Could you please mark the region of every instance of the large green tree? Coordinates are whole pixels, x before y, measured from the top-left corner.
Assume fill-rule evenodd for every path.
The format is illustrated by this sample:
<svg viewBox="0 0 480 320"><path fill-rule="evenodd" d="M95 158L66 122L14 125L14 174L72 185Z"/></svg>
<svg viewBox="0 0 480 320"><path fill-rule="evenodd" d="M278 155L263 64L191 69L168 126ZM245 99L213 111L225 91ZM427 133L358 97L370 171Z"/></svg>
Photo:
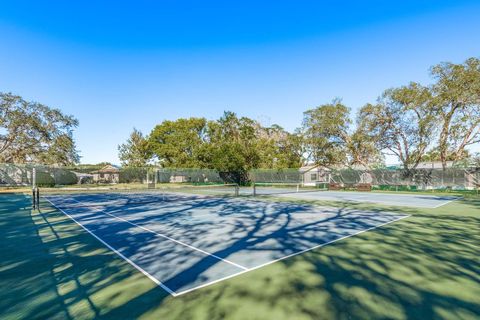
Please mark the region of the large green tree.
<svg viewBox="0 0 480 320"><path fill-rule="evenodd" d="M339 100L335 100L331 103L322 105L304 112L304 117L302 127L302 131L307 159L318 165L327 166L327 167L347 163L347 145L349 138L349 132L351 121L349 114L351 110Z"/></svg>
<svg viewBox="0 0 480 320"><path fill-rule="evenodd" d="M176 168L200 168L208 166L203 162L204 144L207 140L206 132L207 128L207 120L203 118L189 118L187 119L179 119L175 121L164 121L153 129L148 139L148 147L153 156L157 158L162 166Z"/></svg>
<svg viewBox="0 0 480 320"><path fill-rule="evenodd" d="M348 164L354 166L359 165L365 168L370 169L373 167L382 165L384 162L384 156L376 145L375 141L375 137L365 130L365 127L360 123L358 123L356 128L353 133L347 136L346 146L346 150L348 159Z"/></svg>
<svg viewBox="0 0 480 320"><path fill-rule="evenodd" d="M278 169L287 168L299 168L302 164L303 149L302 136L298 132L290 133L278 125L273 125L269 127L263 127L258 124L257 131L257 139L258 151L260 155L260 161L259 168L266 168Z"/></svg>
<svg viewBox="0 0 480 320"><path fill-rule="evenodd" d="M327 166L358 165L369 168L384 161L381 153L375 143L375 139L369 132L361 118L357 120L356 128L352 128L352 122L350 118L350 109L338 99L329 104L325 104L305 112L302 131L304 135L303 140L307 154L307 159L318 165Z"/></svg>
<svg viewBox="0 0 480 320"><path fill-rule="evenodd" d="M436 145L435 147L431 149L422 156L422 161L433 162L438 162L442 161L439 148ZM471 156L469 151L465 149L460 159L458 158L458 155L452 153L448 153L445 157L446 161L453 161L458 162L459 160L464 161L462 160L468 160Z"/></svg>
<svg viewBox="0 0 480 320"><path fill-rule="evenodd" d="M289 133L279 126L274 125L268 128L263 127L259 122L246 117L238 117L234 112L225 112L220 119L213 121L208 121L203 118L180 119L175 121L165 121L155 127L148 139L147 147L150 153L159 159L161 164L166 167L177 167L208 168L215 169L226 174L231 174L230 179L238 181L246 180L248 171L255 168L276 168L297 167L301 166L302 149L301 136Z"/></svg>
<svg viewBox="0 0 480 320"><path fill-rule="evenodd" d="M147 165L147 164L151 157L151 153L148 147L148 141L140 131L134 128L127 141L124 143L118 146L119 156L121 163L125 166L129 166L138 167Z"/></svg>
<svg viewBox="0 0 480 320"><path fill-rule="evenodd" d="M259 167L261 161L261 157L258 148L257 123L253 120L246 117L239 118L234 112L225 112L223 116L217 121L213 121L209 122L208 129L209 144L207 145L209 160L213 168L223 172L231 172L236 175L235 179L238 180L246 179L248 170Z"/></svg>
<svg viewBox="0 0 480 320"><path fill-rule="evenodd" d="M440 122L440 133L438 139L438 146L440 157L444 170L446 167L446 162L449 158L454 161L458 161L465 157L465 148L473 144L480 142L480 60L477 58L471 58L466 60L463 64L443 63L432 67L431 73L436 81L432 86L433 96L432 102L433 107L439 118Z"/></svg>
<svg viewBox="0 0 480 320"><path fill-rule="evenodd" d="M428 88L422 86L416 83L412 83L407 86L386 90L377 104L367 104L360 111L358 115L359 127L371 137L379 150L385 150L397 156L405 170L415 169L425 153L435 136L436 128L436 120L435 113L431 107L431 94Z"/></svg>
<svg viewBox="0 0 480 320"><path fill-rule="evenodd" d="M16 163L35 162L50 164L57 164L66 165L78 163L80 158L73 138L73 129L78 126L78 120L72 116L63 114L59 109L51 108L45 105L35 102L31 102L25 101L22 97L8 93L0 93L0 162Z"/></svg>

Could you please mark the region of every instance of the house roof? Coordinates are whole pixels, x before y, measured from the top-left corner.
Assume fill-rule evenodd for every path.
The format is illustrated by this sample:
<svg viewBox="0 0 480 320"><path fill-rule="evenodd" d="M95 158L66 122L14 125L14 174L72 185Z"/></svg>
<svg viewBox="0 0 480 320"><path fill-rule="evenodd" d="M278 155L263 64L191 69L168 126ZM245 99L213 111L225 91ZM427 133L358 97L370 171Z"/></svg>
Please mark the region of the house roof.
<svg viewBox="0 0 480 320"><path fill-rule="evenodd" d="M334 169L338 170L345 169L364 170L368 169L364 165L358 164L353 165L348 167L343 165L336 165L329 168L321 165L307 165L300 168L299 170L301 173L305 173L310 171L314 169L319 169L327 171Z"/></svg>
<svg viewBox="0 0 480 320"><path fill-rule="evenodd" d="M421 162L417 165L416 169L442 169L442 162L440 161L433 161L431 162ZM454 162L452 161L447 161L446 163L446 167L449 168L451 168L452 167Z"/></svg>
<svg viewBox="0 0 480 320"><path fill-rule="evenodd" d="M111 165L106 165L106 166L99 170L92 172L93 173L119 173L120 171L119 169Z"/></svg>
<svg viewBox="0 0 480 320"><path fill-rule="evenodd" d="M307 172L316 168L320 166L317 165L308 165L304 166L303 165L300 169L299 167L299 171L303 173Z"/></svg>
<svg viewBox="0 0 480 320"><path fill-rule="evenodd" d="M368 170L368 168L360 164L356 164L348 167L340 165L334 166L331 168L324 167L319 165L307 165L300 168L299 170L301 173L305 173L317 168L320 168L326 170L335 169L339 170L343 169L364 170ZM442 161L432 161L430 162L420 162L416 168L417 169L442 169ZM446 168L452 168L454 165L454 161L446 161ZM392 165L387 167L389 169L400 169L403 168L399 165Z"/></svg>

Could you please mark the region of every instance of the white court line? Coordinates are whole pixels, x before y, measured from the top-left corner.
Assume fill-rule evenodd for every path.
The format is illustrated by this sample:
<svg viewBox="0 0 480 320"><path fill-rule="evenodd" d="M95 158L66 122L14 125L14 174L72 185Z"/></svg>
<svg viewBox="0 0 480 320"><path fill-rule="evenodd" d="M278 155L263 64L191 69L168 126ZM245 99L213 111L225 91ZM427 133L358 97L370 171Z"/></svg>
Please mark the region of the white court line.
<svg viewBox="0 0 480 320"><path fill-rule="evenodd" d="M156 278L140 267L127 257L104 241L83 225L81 224L74 218L63 210L52 203L49 199L44 197L44 199L50 203L54 207L60 211L67 216L91 235L99 241L108 248L114 252L130 264L136 269L146 276L156 284L162 288L174 297L178 295L172 290Z"/></svg>
<svg viewBox="0 0 480 320"><path fill-rule="evenodd" d="M320 248L338 241L361 234L362 233L369 231L406 218L410 217L412 215L407 215L388 222L372 227L365 229L350 235L344 236L334 240L318 245L312 247L280 258L248 269L219 279L215 280L193 288L182 291L176 293L176 297L201 288L203 288L214 284L246 273L286 259L315 249Z"/></svg>
<svg viewBox="0 0 480 320"><path fill-rule="evenodd" d="M244 270L247 270L247 268L231 261L225 259L213 254L196 247L190 245L181 241L172 238L166 235L157 232L142 226L120 217L99 209L91 209L100 212L101 212L139 228L169 240L176 243L187 247L194 250L202 253L206 255L210 256L227 263ZM69 198L72 200L81 204L83 203L72 198Z"/></svg>
<svg viewBox="0 0 480 320"><path fill-rule="evenodd" d="M243 267L244 271L239 272L192 288L182 291L178 292L174 292L170 289L166 289L172 296L176 297L193 291L199 289L215 284L220 282L266 266L283 260L318 248L320 248L338 241L346 239L360 234L369 231L373 230L397 221L410 217L412 215L407 215L402 217L368 228L346 236L341 237L337 239L318 245L308 248L280 258L251 268L247 268ZM163 288L168 288L158 280L136 265L117 251L111 247L80 224L74 219L69 215L59 208L58 209L63 212L83 228L93 235L99 240L107 246L117 253L128 262L129 262L135 267L150 278L153 281L158 284ZM124 219L118 218L122 221ZM51 202L47 198L47 201ZM53 203L51 204L56 207ZM131 222L125 221L129 223Z"/></svg>
<svg viewBox="0 0 480 320"><path fill-rule="evenodd" d="M364 193L364 195L380 195L387 196L385 195L397 196L414 197L419 196L423 196L431 198L447 197L457 199L462 197L451 195L452 196L447 195L443 196L423 193L412 194L406 193L383 192L370 192L368 193ZM335 191L324 191L324 192L332 194L336 193L337 194L351 194L355 195L360 193L357 192L347 191L339 191L341 192Z"/></svg>
<svg viewBox="0 0 480 320"><path fill-rule="evenodd" d="M431 198L425 201L440 200L438 195L434 195L418 194L414 195L408 194L377 193L371 193L359 196L352 192L345 192L332 194L337 191L333 191L329 195L321 197L309 197L308 201L309 200L323 200L344 201L362 203L366 202L375 204L388 205L417 208L433 209L438 208L447 204L451 202L463 199L463 197L453 196L446 196L452 198L452 199L435 206L418 203L416 202L422 200L415 197L426 197ZM410 197L414 200L412 204L406 204L403 202L398 202L399 200L388 201L388 199L381 199L379 200L370 198L371 195L376 196L376 195L383 196L399 196ZM289 198L294 198L294 196L285 195L284 197ZM337 196L340 194L345 194L348 196L346 197ZM349 193L356 196L352 198L348 197Z"/></svg>
<svg viewBox="0 0 480 320"><path fill-rule="evenodd" d="M438 208L442 206L446 205L450 203L458 200L463 199L463 197L458 197L458 198L447 201L441 204L434 207L429 207L433 209Z"/></svg>

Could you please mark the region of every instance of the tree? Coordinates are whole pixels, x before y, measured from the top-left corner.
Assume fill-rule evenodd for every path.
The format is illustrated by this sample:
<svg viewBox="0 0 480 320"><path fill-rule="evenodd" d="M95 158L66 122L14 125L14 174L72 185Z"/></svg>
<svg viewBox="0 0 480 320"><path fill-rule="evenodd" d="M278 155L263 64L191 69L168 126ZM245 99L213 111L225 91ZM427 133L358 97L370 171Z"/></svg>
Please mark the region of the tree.
<svg viewBox="0 0 480 320"><path fill-rule="evenodd" d="M441 160L440 152L439 148L432 148L432 149L425 153L422 157L422 161L431 162L440 162ZM446 161L454 161L458 162L460 160L467 160L470 158L470 154L468 150L464 150L462 156L459 158L457 154L452 153L448 153L445 157Z"/></svg>
<svg viewBox="0 0 480 320"><path fill-rule="evenodd" d="M357 128L351 135L347 137L346 150L347 150L348 164L351 165L360 165L368 169L372 169L372 166L377 166L383 164L384 160L383 155L377 147L375 143L375 138L370 135L361 124L357 124Z"/></svg>
<svg viewBox="0 0 480 320"><path fill-rule="evenodd" d="M434 66L431 70L431 74L437 82L432 86L433 96L433 107L440 119L440 134L438 140L438 147L443 167L445 170L447 161L450 154L453 161L461 160L465 153L465 148L470 145L480 142L480 60L476 58L470 58L463 64L444 63Z"/></svg>
<svg viewBox="0 0 480 320"><path fill-rule="evenodd" d="M208 125L208 131L209 143L206 148L209 150L209 162L213 168L221 172L229 172L232 176L231 180L238 182L246 181L248 178L247 172L251 169L256 168L260 165L261 159L258 150L257 122L246 117L238 118L236 114L232 112L224 112L224 115L217 121L211 121Z"/></svg>
<svg viewBox="0 0 480 320"><path fill-rule="evenodd" d="M435 136L436 121L435 114L430 104L431 100L431 94L428 88L422 86L416 83L411 83L410 85L385 91L378 103L374 105L370 104L365 105L360 111L358 115L359 126L364 132L368 132L370 136L379 150L386 150L397 156L407 172L416 168L422 157Z"/></svg>
<svg viewBox="0 0 480 320"><path fill-rule="evenodd" d="M0 162L14 163L37 162L48 164L57 164L66 165L78 163L80 158L73 138L73 129L78 126L78 120L72 116L63 114L59 109L55 109L39 103L25 101L22 97L8 93L0 93Z"/></svg>
<svg viewBox="0 0 480 320"><path fill-rule="evenodd" d="M147 147L151 154L157 157L165 167L183 167L216 169L221 172L230 174L230 181L245 181L248 177L248 170L256 168L274 168L297 167L301 165L302 148L300 136L286 132L283 128L275 125L269 128L262 127L259 122L246 117L238 117L235 113L226 111L221 118L215 121L207 121L203 118L179 119L175 121L165 121L155 127L148 139Z"/></svg>
<svg viewBox="0 0 480 320"><path fill-rule="evenodd" d="M480 153L476 152L478 153L476 153L472 155L467 159L465 159L467 163L467 165L476 168L480 168Z"/></svg>
<svg viewBox="0 0 480 320"><path fill-rule="evenodd" d="M349 127L351 123L349 115L350 109L342 104L340 100L335 100L331 103L322 105L316 108L304 112L304 116L302 130L307 155L307 159L313 161L316 165L329 166L341 164L347 162L347 151L346 146L349 139Z"/></svg>
<svg viewBox="0 0 480 320"><path fill-rule="evenodd" d="M301 135L297 133L289 133L281 127L276 124L266 128L257 123L257 147L260 157L260 161L259 168L266 168L278 169L287 168L299 168L302 164L303 148Z"/></svg>
<svg viewBox="0 0 480 320"><path fill-rule="evenodd" d="M149 150L153 156L157 157L162 165L166 167L179 168L202 168L208 166L202 160L204 148L203 145L206 141L207 122L205 118L193 118L179 119L175 121L164 121L159 125L154 128L149 136L148 142Z"/></svg>
<svg viewBox="0 0 480 320"><path fill-rule="evenodd" d="M118 146L119 156L122 165L127 166L138 167L145 166L151 158L151 153L148 148L148 141L140 131L134 128L129 138L125 143Z"/></svg>

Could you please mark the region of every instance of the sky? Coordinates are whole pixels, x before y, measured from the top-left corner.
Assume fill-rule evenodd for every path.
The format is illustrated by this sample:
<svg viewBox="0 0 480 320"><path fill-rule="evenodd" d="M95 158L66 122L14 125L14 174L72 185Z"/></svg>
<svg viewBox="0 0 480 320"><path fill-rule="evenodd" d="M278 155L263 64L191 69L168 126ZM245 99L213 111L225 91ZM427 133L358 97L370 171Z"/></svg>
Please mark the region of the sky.
<svg viewBox="0 0 480 320"><path fill-rule="evenodd" d="M0 2L0 91L18 94L27 100L40 102L76 117L80 123L74 135L83 163L113 162L119 164L117 146L126 140L134 127L147 134L161 121L194 116L217 120L226 110L261 121L265 125L277 124L290 131L300 126L304 111L339 98L354 112L368 102L374 102L385 89L416 81L426 85L430 83L429 67L444 61L460 63L470 57L480 57L480 2L456 0L392 1L154 1L38 1L4 0ZM395 159L387 158L391 164Z"/></svg>

